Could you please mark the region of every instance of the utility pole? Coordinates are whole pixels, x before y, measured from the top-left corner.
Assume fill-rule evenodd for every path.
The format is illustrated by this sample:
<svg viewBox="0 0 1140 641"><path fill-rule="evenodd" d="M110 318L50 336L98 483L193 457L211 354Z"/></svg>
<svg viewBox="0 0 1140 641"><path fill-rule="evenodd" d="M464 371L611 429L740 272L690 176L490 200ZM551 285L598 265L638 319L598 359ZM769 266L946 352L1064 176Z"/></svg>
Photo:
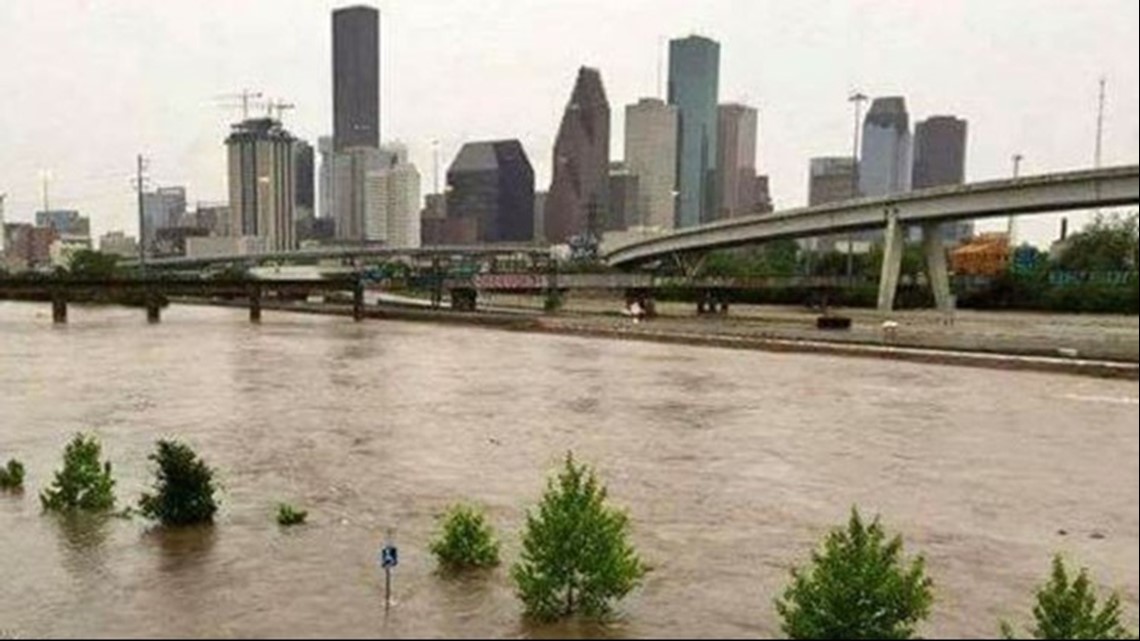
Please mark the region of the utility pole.
<svg viewBox="0 0 1140 641"><path fill-rule="evenodd" d="M135 184L137 192L138 225L139 231L139 259L141 271L145 274L146 268L146 233L144 204L145 174L147 167L147 162L143 155L139 154L137 157L137 170Z"/></svg>
<svg viewBox="0 0 1140 641"><path fill-rule="evenodd" d="M42 211L46 212L50 211L49 186L51 178L51 173L47 170L40 171L42 196Z"/></svg>
<svg viewBox="0 0 1140 641"><path fill-rule="evenodd" d="M852 162L853 160L852 185L851 199L855 199L859 197L860 156L859 152L862 112L863 104L869 100L868 96L856 90L849 98L849 102L854 103L854 125ZM854 236L850 232L847 238L847 277L850 285L854 283Z"/></svg>
<svg viewBox="0 0 1140 641"><path fill-rule="evenodd" d="M1102 77L1099 82L1099 97L1095 152L1094 165L1096 169L1102 169L1103 153L1103 143L1104 123L1106 96L1106 78Z"/></svg>
<svg viewBox="0 0 1140 641"><path fill-rule="evenodd" d="M1020 179L1020 173L1021 165L1024 159L1023 154L1017 153L1012 156L1013 170L1012 174L1014 180ZM1011 215L1008 220L1007 231L1011 248L1015 244L1016 224L1016 217Z"/></svg>

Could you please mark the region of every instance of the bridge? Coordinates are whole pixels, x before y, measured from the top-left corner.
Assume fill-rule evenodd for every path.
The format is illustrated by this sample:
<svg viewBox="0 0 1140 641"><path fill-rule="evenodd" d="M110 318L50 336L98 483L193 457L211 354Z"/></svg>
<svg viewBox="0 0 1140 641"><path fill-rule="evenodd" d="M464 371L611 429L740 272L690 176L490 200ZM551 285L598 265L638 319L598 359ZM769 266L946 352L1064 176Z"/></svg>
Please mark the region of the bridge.
<svg viewBox="0 0 1140 641"><path fill-rule="evenodd" d="M347 263L377 259L389 260L403 258L419 261L461 257L467 259L483 259L506 258L522 256L537 261L549 259L550 252L548 248L530 244L491 244L466 246L437 246L418 248L395 248L379 246L356 246L328 247L294 250L285 252L199 257L183 257L147 259L145 266L159 270L196 270L218 265L234 264L249 267L267 264L300 264L331 260ZM139 267L138 259L121 261L120 265L127 268Z"/></svg>
<svg viewBox="0 0 1140 641"><path fill-rule="evenodd" d="M1140 203L1140 166L1080 171L932 189L872 199L864 199L712 223L626 244L607 251L603 257L610 266L629 268L669 258L691 266L693 257L700 257L713 250L755 245L782 239L799 239L855 232L885 230L884 260L879 285L878 308L884 312L892 312L898 287L907 227L921 227L931 287L939 310L949 311L953 306L945 251L938 228L945 222L1134 205Z"/></svg>
<svg viewBox="0 0 1140 641"><path fill-rule="evenodd" d="M251 322L260 322L263 298L307 297L311 295L351 294L354 320L359 321L364 318L364 282L356 277L341 277L316 280L303 280L215 279L149 278L70 279L44 278L0 279L0 299L51 302L54 324L66 324L69 302L86 302L94 300L109 300L137 305L146 309L147 319L152 323L159 322L162 308L168 297L186 297L206 299L238 299L248 301Z"/></svg>

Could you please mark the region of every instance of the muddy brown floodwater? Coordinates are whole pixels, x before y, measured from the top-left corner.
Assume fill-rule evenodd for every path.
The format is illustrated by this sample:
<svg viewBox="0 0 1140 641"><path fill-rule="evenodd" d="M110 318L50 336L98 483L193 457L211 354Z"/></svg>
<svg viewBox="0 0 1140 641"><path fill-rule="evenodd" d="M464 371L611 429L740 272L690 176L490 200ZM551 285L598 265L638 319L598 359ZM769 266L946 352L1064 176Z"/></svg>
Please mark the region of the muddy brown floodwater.
<svg viewBox="0 0 1140 641"><path fill-rule="evenodd" d="M1101 583L1121 591L1130 623L1135 626L1138 585L1138 388L1137 383L804 355L760 353L396 323L354 324L343 319L271 314L256 328L237 310L174 307L153 327L136 310L72 308L70 326L54 329L43 305L0 304L0 458L19 457L28 465L28 494L0 497L0 635L27 637L209 636L478 637L768 637L780 633L772 602L786 582L788 569L856 504L906 535L909 549L927 555L938 598L926 635L993 636L999 618L1020 620L1055 551L1089 566ZM436 577L426 547L439 513L456 499L482 503L505 538L505 560L517 558L519 527L551 471L568 449L599 468L616 503L629 509L635 541L653 571L610 626L533 627L521 621L505 566L483 578L458 582ZM173 533L150 532L139 520L62 520L42 514L34 493L48 483L68 436L79 430L97 432L116 467L120 505L136 500L148 483L146 457L158 437L188 440L220 473L223 505L216 528ZM376 554L389 527L401 549L393 609L385 616ZM309 508L311 525L284 532L272 520L279 500Z"/></svg>

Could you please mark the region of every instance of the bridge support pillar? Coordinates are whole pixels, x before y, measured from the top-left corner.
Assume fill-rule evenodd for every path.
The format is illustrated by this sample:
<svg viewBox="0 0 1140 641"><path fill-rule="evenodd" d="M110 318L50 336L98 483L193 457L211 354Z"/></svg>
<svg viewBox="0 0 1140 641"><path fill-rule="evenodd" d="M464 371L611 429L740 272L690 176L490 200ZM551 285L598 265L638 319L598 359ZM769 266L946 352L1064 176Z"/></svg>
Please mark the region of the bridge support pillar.
<svg viewBox="0 0 1140 641"><path fill-rule="evenodd" d="M452 311L465 312L473 312L477 310L477 301L478 295L475 289L464 288L460 289L452 289L450 293Z"/></svg>
<svg viewBox="0 0 1140 641"><path fill-rule="evenodd" d="M364 310L365 304L364 287L363 282L357 280L354 286L353 297L353 316L354 322L361 322L364 318Z"/></svg>
<svg viewBox="0 0 1140 641"><path fill-rule="evenodd" d="M159 323L161 319L161 303L159 297L152 293L147 295L146 300L146 313L148 323L153 324Z"/></svg>
<svg viewBox="0 0 1140 641"><path fill-rule="evenodd" d="M945 249L943 241L941 224L928 224L923 226L923 233L924 251L928 274L929 283L933 293L938 311L947 314L953 312L953 302Z"/></svg>
<svg viewBox="0 0 1140 641"><path fill-rule="evenodd" d="M249 314L251 323L260 323L262 314L261 299L262 293L260 287L252 287L249 291Z"/></svg>
<svg viewBox="0 0 1140 641"><path fill-rule="evenodd" d="M878 310L882 313L889 313L893 311L901 270L903 257L905 249L905 230L899 223L897 219L897 213L892 211L888 216L888 222L887 226L878 300Z"/></svg>
<svg viewBox="0 0 1140 641"><path fill-rule="evenodd" d="M55 296L52 300L52 316L54 324L66 324L68 319L68 309L66 299L61 296Z"/></svg>

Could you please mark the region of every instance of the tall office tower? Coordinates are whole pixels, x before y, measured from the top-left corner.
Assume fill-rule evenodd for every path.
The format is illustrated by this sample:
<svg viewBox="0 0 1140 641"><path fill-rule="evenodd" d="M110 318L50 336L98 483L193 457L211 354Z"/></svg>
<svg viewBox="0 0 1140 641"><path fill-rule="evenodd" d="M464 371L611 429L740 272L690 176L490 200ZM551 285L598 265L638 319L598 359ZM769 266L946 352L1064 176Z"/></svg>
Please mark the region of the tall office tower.
<svg viewBox="0 0 1140 641"><path fill-rule="evenodd" d="M603 232L605 212L608 205L610 122L610 109L598 70L583 67L580 71L569 103L566 108L554 147L553 178L546 204L544 229L547 240L555 244L566 243L572 238L588 233L598 237Z"/></svg>
<svg viewBox="0 0 1140 641"><path fill-rule="evenodd" d="M916 190L943 186L960 185L965 182L965 164L967 144L968 122L952 116L935 116L916 124L914 141L913 186Z"/></svg>
<svg viewBox="0 0 1140 641"><path fill-rule="evenodd" d="M815 158L810 161L809 200L809 206L814 207L854 199L856 194L857 172L857 163L851 157L828 157L826 158Z"/></svg>
<svg viewBox="0 0 1140 641"><path fill-rule="evenodd" d="M673 229L676 223L677 203L676 199L679 114L677 108L657 99L647 98L626 107L625 162L627 169L639 178L639 211L641 219L638 226L667 230Z"/></svg>
<svg viewBox="0 0 1140 641"><path fill-rule="evenodd" d="M377 148L365 147L355 147L333 154L332 190L335 195L334 203L335 235L337 240L356 243L381 242L385 239L379 221L384 220L385 214L379 207L379 201L368 197L367 179L369 175L389 169L391 165L391 155Z"/></svg>
<svg viewBox="0 0 1140 641"><path fill-rule="evenodd" d="M148 253L153 251L159 230L177 227L182 223L181 219L185 216L187 207L186 191L184 187L166 187L143 193L143 219L146 229L142 236L145 247Z"/></svg>
<svg viewBox="0 0 1140 641"><path fill-rule="evenodd" d="M382 243L389 247L402 248L417 248L421 246L420 206L420 174L414 165L396 160L395 164L385 169L368 173L365 177L366 217L364 224L365 241Z"/></svg>
<svg viewBox="0 0 1140 641"><path fill-rule="evenodd" d="M913 188L917 190L964 184L967 146L968 122L952 116L935 116L916 124L914 142L913 177ZM974 236L974 223L970 221L960 221L942 225L944 241L957 244Z"/></svg>
<svg viewBox="0 0 1140 641"><path fill-rule="evenodd" d="M333 127L334 149L339 152L356 147L378 148L380 139L380 17L377 9L365 6L352 6L333 11L332 18L333 59L333 102L334 120Z"/></svg>
<svg viewBox="0 0 1140 641"><path fill-rule="evenodd" d="M912 139L905 99L901 97L876 98L865 119L863 129L862 151L859 168L859 190L862 196L877 197L907 192L911 190L911 169Z"/></svg>
<svg viewBox="0 0 1140 641"><path fill-rule="evenodd" d="M857 197L858 189L858 163L852 157L826 157L811 159L810 164L809 191L809 206L814 207L851 200ZM832 251L841 246L844 239L837 237L805 240L800 244L810 250Z"/></svg>
<svg viewBox="0 0 1140 641"><path fill-rule="evenodd" d="M678 228L692 227L713 220L716 206L715 172L718 154L717 139L717 107L719 91L719 69L720 47L717 42L698 36L674 40L670 43L669 77L669 102L678 108L680 118L677 163L677 190L679 194L676 224Z"/></svg>
<svg viewBox="0 0 1140 641"><path fill-rule="evenodd" d="M466 143L448 170L447 220L443 234L444 244L531 243L534 237L535 190L533 169L520 142L515 140Z"/></svg>
<svg viewBox="0 0 1140 641"><path fill-rule="evenodd" d="M297 140L294 144L295 192L296 192L295 213L297 220L314 218L315 212L314 175L314 148L304 140Z"/></svg>
<svg viewBox="0 0 1140 641"><path fill-rule="evenodd" d="M740 104L725 104L718 107L718 158L716 168L718 205L715 214L716 219L734 218L752 213L757 203L757 178L756 167L758 116L756 109Z"/></svg>
<svg viewBox="0 0 1140 641"><path fill-rule="evenodd" d="M264 238L266 248L272 251L288 251L295 248L294 206L296 201L293 145L296 140L278 121L266 118L247 120L234 126L226 142L228 151L230 209L231 221L229 228L231 236Z"/></svg>
<svg viewBox="0 0 1140 641"><path fill-rule="evenodd" d="M318 139L318 150L320 157L320 163L318 183L320 206L318 214L321 219L333 219L335 196L333 190L334 181L333 180L334 158L333 139L329 136L323 136Z"/></svg>
<svg viewBox="0 0 1140 641"><path fill-rule="evenodd" d="M639 187L640 183L639 177L628 169L625 163L612 163L609 175L609 190L610 200L607 210L608 214L604 222L604 231L624 231L628 229L642 227L641 220Z"/></svg>

